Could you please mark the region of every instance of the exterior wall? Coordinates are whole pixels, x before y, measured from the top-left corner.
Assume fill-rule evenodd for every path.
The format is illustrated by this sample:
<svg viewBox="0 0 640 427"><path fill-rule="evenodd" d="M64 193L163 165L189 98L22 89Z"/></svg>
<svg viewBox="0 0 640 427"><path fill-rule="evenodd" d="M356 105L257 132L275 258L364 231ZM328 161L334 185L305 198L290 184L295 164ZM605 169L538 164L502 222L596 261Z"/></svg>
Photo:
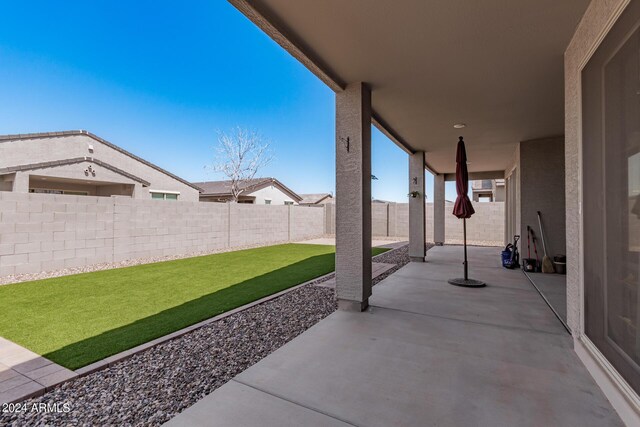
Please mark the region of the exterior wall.
<svg viewBox="0 0 640 427"><path fill-rule="evenodd" d="M526 239L527 225L533 227L541 252L542 246L538 223L537 211L541 211L548 257L552 257L558 254L565 254L566 248L565 240L566 236L564 178L564 137L528 141L520 143L520 186L521 190L520 215L521 220L520 235Z"/></svg>
<svg viewBox="0 0 640 427"><path fill-rule="evenodd" d="M580 211L582 186L581 185L582 168L581 149L581 70L606 33L616 15L627 4L629 0L593 0L582 19L565 53L565 182L566 204L566 235L571 237L567 242L567 317L570 328L574 331L581 331L580 309L581 305L580 288L581 284L582 258L581 252L582 240L581 217Z"/></svg>
<svg viewBox="0 0 640 427"><path fill-rule="evenodd" d="M521 220L520 213L521 197L520 174L520 145L518 144L515 148L512 160L505 172L505 230L504 243L506 244L516 232L516 230L521 230Z"/></svg>
<svg viewBox="0 0 640 427"><path fill-rule="evenodd" d="M289 240L296 241L305 239L316 234L324 234L325 218L325 210L317 207L297 206L291 206L289 209Z"/></svg>
<svg viewBox="0 0 640 427"><path fill-rule="evenodd" d="M181 182L162 172L116 150L86 135L69 135L56 137L10 140L0 140L0 168L80 157L92 157L114 166L151 183L150 190L157 190L176 191L180 192L179 201L198 201L199 193L196 189ZM82 174L82 180L109 181L101 177L105 172L100 167L101 171L94 177L87 177ZM56 172L54 168L49 169L30 171L29 174L42 175L42 171ZM136 193L135 198L150 198L148 191ZM74 170L84 171L86 166L79 164L68 166ZM89 150L89 145L93 146L93 154ZM93 168L100 168L94 164Z"/></svg>
<svg viewBox="0 0 640 427"><path fill-rule="evenodd" d="M233 247L251 245L289 240L288 219L289 221L289 207L285 206L274 206L242 204L229 203L225 204L230 210L229 218L231 219L230 226L230 246ZM236 231L242 230L244 232L233 232ZM320 230L318 234L322 234Z"/></svg>
<svg viewBox="0 0 640 427"><path fill-rule="evenodd" d="M584 334L582 306L583 238L581 206L582 202L582 182L581 129L582 125L581 90L581 75L583 67L624 8L629 4L629 0L593 0L582 19L565 53L565 169L567 278L567 320L573 334L576 352L621 417L627 425L640 425L640 398L622 378L606 359L588 339Z"/></svg>
<svg viewBox="0 0 640 427"><path fill-rule="evenodd" d="M467 240L468 244L500 246L502 244L504 236L504 202L487 202L473 204L476 212L471 218L467 220ZM453 203L447 203L445 207L445 243L452 244L459 244L463 243L463 230L462 221L451 214L453 207Z"/></svg>
<svg viewBox="0 0 640 427"><path fill-rule="evenodd" d="M388 211L390 205L385 203L372 203L372 234L375 236L389 236L389 218Z"/></svg>
<svg viewBox="0 0 640 427"><path fill-rule="evenodd" d="M245 194L247 196L255 197L254 203L263 205L267 199L271 200L271 205L284 205L285 201L290 202L296 204L298 203L285 193L281 191L278 187L272 185L253 192Z"/></svg>
<svg viewBox="0 0 640 427"><path fill-rule="evenodd" d="M469 244L499 246L503 244L505 229L505 202L500 202L474 203L475 215L467 222L467 240ZM372 203L372 233L373 237L409 238L409 203ZM445 244L459 244L463 241L461 221L451 214L454 204L446 202L445 207ZM426 203L425 210L425 235L428 242L434 242L434 203ZM329 208L326 212L327 221L326 234L335 234L335 212Z"/></svg>
<svg viewBox="0 0 640 427"><path fill-rule="evenodd" d="M499 202L504 202L505 200L505 186L504 184L495 187L495 197L494 201Z"/></svg>
<svg viewBox="0 0 640 427"><path fill-rule="evenodd" d="M393 228L397 231L394 237L408 237L409 233L409 207L408 203L400 203L396 205L396 226ZM433 211L427 208L425 216L425 221L428 221L430 216L429 212ZM374 235L378 235L379 231L374 230ZM433 218L432 214L430 218Z"/></svg>
<svg viewBox="0 0 640 427"><path fill-rule="evenodd" d="M100 197L0 192L0 276L56 270L107 262L117 262L130 259L178 255L258 244L276 243L317 237L324 234L324 210L312 207L286 206L263 206L234 204L138 200L127 197Z"/></svg>

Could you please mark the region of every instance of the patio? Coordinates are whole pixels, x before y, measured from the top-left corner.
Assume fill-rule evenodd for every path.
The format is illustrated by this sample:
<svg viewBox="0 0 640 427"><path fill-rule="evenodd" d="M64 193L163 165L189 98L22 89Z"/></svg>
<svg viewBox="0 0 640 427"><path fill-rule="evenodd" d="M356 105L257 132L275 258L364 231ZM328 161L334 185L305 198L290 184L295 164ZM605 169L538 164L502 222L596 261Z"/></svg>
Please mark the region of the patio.
<svg viewBox="0 0 640 427"><path fill-rule="evenodd" d="M410 263L375 287L366 313L339 310L173 419L168 425L261 425L359 425L363 426L414 425L574 425L586 426L624 425L572 349L572 338L521 271L506 271L498 265L498 248L470 247L470 277L487 281L488 287L480 289L466 289L447 285L446 279L461 275L461 246L446 246L429 249L426 263Z"/></svg>

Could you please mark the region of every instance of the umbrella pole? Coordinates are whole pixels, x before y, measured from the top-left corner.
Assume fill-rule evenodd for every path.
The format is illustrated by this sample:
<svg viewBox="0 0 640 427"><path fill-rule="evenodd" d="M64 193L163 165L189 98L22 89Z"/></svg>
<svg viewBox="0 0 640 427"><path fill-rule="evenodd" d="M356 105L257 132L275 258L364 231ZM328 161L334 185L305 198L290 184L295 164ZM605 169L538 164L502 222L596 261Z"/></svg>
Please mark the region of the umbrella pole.
<svg viewBox="0 0 640 427"><path fill-rule="evenodd" d="M463 230L464 252L464 259L463 263L464 269L464 278L456 278L448 280L448 283L457 286L476 288L483 287L487 285L482 281L468 278L468 265L467 250L466 227L466 220L467 219L463 218Z"/></svg>
<svg viewBox="0 0 640 427"><path fill-rule="evenodd" d="M464 280L467 281L468 279L468 273L467 252L467 247L466 226L466 219L467 218L463 219L463 230L464 250Z"/></svg>

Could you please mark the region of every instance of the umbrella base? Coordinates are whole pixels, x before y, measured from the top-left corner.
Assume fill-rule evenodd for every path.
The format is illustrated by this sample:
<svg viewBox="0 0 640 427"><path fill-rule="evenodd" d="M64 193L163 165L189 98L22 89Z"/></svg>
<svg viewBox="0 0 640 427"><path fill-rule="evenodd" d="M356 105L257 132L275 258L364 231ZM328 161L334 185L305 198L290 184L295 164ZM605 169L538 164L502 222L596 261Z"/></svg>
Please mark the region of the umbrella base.
<svg viewBox="0 0 640 427"><path fill-rule="evenodd" d="M456 279L452 279L448 280L448 283L457 286L465 287L469 287L473 288L482 287L486 286L486 283L478 280L470 279L458 278L454 278Z"/></svg>

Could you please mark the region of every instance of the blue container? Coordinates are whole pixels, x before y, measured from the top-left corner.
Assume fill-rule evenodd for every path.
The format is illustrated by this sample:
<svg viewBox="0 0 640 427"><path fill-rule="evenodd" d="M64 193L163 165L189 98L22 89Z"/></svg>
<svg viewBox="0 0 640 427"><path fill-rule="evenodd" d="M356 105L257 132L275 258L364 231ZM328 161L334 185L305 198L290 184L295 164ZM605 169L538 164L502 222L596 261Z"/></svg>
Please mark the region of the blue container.
<svg viewBox="0 0 640 427"><path fill-rule="evenodd" d="M510 269L512 269L515 267L516 263L515 257L513 255L513 245L510 244L509 243L501 253L503 267Z"/></svg>

